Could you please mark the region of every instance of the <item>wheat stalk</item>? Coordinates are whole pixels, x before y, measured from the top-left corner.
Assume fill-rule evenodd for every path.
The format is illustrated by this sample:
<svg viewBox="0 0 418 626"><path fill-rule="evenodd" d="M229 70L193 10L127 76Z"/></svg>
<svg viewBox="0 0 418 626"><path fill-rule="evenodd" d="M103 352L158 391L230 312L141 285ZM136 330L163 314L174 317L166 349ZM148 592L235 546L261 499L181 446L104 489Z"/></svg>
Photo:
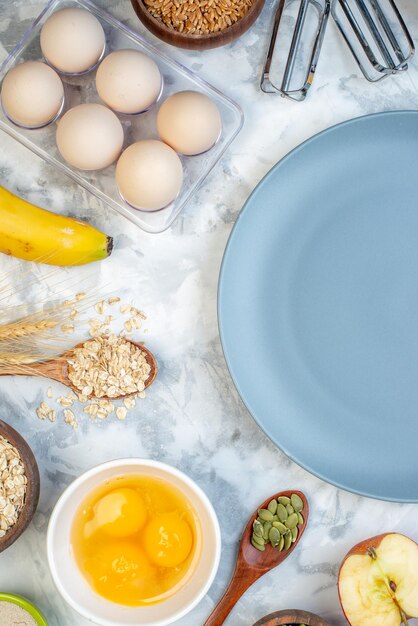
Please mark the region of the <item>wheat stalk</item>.
<svg viewBox="0 0 418 626"><path fill-rule="evenodd" d="M0 326L0 341L8 340L8 341L25 337L29 335L40 334L44 333L49 330L56 328L58 325L57 321L50 319L46 319L32 322L25 320Z"/></svg>

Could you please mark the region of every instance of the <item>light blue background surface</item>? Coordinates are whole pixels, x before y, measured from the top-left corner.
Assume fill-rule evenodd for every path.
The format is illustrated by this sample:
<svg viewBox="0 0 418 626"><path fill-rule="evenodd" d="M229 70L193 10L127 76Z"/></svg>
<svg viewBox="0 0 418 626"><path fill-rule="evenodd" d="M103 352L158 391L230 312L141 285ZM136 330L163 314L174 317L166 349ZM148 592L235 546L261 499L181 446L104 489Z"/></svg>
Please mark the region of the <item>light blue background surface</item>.
<svg viewBox="0 0 418 626"><path fill-rule="evenodd" d="M326 131L299 147L272 170L253 193L239 217L228 244L221 274L219 314L222 341L230 370L245 403L267 434L292 458L316 474L340 486L370 496L395 500L418 501L418 205L417 198L418 112L396 112L361 118Z"/></svg>
<svg viewBox="0 0 418 626"><path fill-rule="evenodd" d="M134 335L139 341L145 340L159 358L160 374L144 402L139 402L123 424L115 419L92 424L78 406L74 408L81 426L76 432L63 422L62 411L54 424L39 421L34 410L46 396L49 381L20 378L0 378L0 414L25 436L37 456L41 474L41 500L33 522L19 541L0 555L0 590L24 594L38 604L48 619L49 626L92 626L63 602L52 581L46 561L45 535L49 516L63 489L85 470L98 463L124 456L139 456L169 462L190 475L206 491L219 516L223 543L220 570L207 596L191 614L178 622L178 626L201 626L226 588L235 561L238 540L248 517L262 500L281 489L301 489L310 500L309 524L298 548L283 564L259 580L245 594L227 620L224 626L249 626L269 612L290 607L304 608L321 615L334 626L347 626L339 604L336 582L339 565L347 551L363 538L392 530L402 532L417 540L418 504L400 504L375 501L332 487L295 464L268 439L242 403L227 370L219 340L216 303L219 268L230 231L248 195L273 165L294 147L321 130L339 122L371 112L418 107L418 56L414 57L407 72L373 86L362 77L333 23L329 23L314 85L305 103L299 104L261 94L258 85L273 17L273 0L268 0L259 20L244 36L229 46L204 52L182 51L158 41L140 25L129 0L97 0L97 4L237 100L245 110L245 127L188 207L169 231L158 236L146 235L9 137L0 137L0 183L31 201L59 213L80 217L115 237L115 248L109 260L83 268L68 268L51 279L38 267L29 274L38 281L21 299L47 300L57 282L65 292L89 283L100 293L113 284L123 298L147 312L149 333ZM46 3L42 0L0 0L0 59L4 59ZM399 0L399 5L418 44L418 3L414 0ZM9 272L16 287L26 263L0 255L0 275ZM59 384L53 384L54 397L66 391Z"/></svg>

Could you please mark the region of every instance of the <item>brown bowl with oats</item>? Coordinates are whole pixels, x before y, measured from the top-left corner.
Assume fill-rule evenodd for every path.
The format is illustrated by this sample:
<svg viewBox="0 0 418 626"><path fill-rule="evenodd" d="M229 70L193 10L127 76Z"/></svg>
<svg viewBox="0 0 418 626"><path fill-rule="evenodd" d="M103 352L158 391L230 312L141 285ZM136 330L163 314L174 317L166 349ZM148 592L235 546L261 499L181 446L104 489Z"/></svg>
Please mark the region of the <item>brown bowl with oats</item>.
<svg viewBox="0 0 418 626"><path fill-rule="evenodd" d="M191 0L130 0L138 17L151 32L165 42L181 48L200 50L218 47L229 43L238 38L250 28L259 16L266 0L200 0L198 5Z"/></svg>
<svg viewBox="0 0 418 626"><path fill-rule="evenodd" d="M20 434L8 424L0 420L0 553L12 545L22 534L31 522L38 504L40 489L40 481L39 472L36 460L30 447Z"/></svg>

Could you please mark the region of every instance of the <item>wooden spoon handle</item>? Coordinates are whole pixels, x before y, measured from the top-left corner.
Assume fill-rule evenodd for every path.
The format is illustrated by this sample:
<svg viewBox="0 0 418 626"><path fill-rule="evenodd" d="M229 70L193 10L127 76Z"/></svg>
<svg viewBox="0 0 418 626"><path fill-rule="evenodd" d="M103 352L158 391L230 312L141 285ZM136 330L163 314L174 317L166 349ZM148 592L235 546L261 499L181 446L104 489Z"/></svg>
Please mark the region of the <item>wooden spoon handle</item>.
<svg viewBox="0 0 418 626"><path fill-rule="evenodd" d="M258 572L253 570L249 570L244 566L239 561L230 583L224 594L209 617L206 621L203 626L221 626L237 602L250 586L260 577L265 573L262 571Z"/></svg>
<svg viewBox="0 0 418 626"><path fill-rule="evenodd" d="M38 372L32 369L31 365L25 365L23 366L13 366L15 367L9 366L8 368L4 367L1 367L0 372L0 376L39 376Z"/></svg>

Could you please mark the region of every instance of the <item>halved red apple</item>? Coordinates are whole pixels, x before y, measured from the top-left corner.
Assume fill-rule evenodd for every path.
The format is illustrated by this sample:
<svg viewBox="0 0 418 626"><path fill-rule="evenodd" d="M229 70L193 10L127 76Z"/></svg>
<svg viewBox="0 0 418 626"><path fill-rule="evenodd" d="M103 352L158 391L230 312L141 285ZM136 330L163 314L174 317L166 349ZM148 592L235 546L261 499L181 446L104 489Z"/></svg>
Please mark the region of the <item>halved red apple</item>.
<svg viewBox="0 0 418 626"><path fill-rule="evenodd" d="M338 586L341 605L348 622L353 626L407 626L409 618L418 618L418 544L406 536L396 533L387 533L366 540L354 546L346 556L340 569L338 580Z"/></svg>

